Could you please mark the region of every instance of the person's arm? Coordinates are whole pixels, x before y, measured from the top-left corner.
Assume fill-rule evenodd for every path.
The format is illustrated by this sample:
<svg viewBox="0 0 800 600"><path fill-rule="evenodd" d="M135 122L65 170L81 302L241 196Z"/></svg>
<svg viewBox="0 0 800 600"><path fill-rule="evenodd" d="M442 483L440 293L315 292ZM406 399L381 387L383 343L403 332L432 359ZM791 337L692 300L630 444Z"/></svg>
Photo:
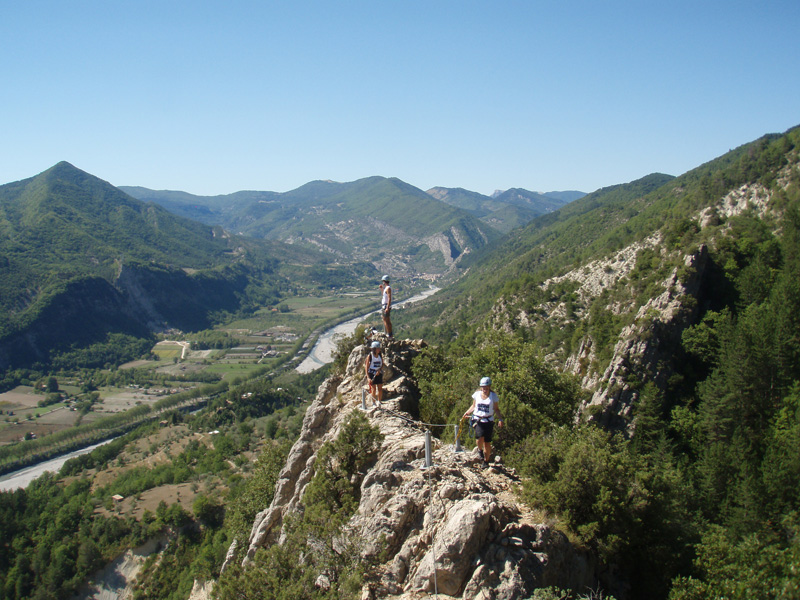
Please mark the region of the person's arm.
<svg viewBox="0 0 800 600"><path fill-rule="evenodd" d="M503 425L505 420L499 407L499 397L494 403L494 412L497 414L498 418L498 426L502 426Z"/></svg>
<svg viewBox="0 0 800 600"><path fill-rule="evenodd" d="M365 370L365 374L368 380L371 380L369 373L370 355L368 355L365 361L365 365L364 366Z"/></svg>
<svg viewBox="0 0 800 600"><path fill-rule="evenodd" d="M473 397L473 402L469 408L465 412L462 417L462 420L467 418L467 416L473 412L475 408L476 401Z"/></svg>

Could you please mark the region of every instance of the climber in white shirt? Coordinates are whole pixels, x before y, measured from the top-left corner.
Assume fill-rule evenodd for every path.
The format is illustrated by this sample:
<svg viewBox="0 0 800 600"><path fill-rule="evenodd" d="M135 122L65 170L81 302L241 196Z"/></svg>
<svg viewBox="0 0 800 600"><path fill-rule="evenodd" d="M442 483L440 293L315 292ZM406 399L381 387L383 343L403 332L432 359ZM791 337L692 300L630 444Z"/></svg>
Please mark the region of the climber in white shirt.
<svg viewBox="0 0 800 600"><path fill-rule="evenodd" d="M365 371L369 387L369 393L373 399L373 405L377 400L377 404L380 408L382 399L383 378L382 373L383 359L381 355L381 346L379 341L373 341L371 344L370 352L367 356L365 363Z"/></svg>
<svg viewBox="0 0 800 600"><path fill-rule="evenodd" d="M499 407L499 399L496 393L491 390L491 378L483 377L480 381L480 388L472 396L473 402L470 408L463 414L462 419L466 419L472 413L479 455L483 458L482 468L486 468L491 458L495 414L498 418L498 427L503 427L504 419Z"/></svg>

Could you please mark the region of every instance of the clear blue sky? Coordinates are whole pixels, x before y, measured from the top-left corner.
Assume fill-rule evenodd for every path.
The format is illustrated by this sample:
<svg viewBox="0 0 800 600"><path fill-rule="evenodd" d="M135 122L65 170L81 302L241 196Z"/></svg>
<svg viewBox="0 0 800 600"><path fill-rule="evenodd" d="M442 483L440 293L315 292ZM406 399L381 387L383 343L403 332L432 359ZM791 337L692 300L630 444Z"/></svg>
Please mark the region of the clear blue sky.
<svg viewBox="0 0 800 600"><path fill-rule="evenodd" d="M678 175L760 136L800 124L800 0L712 1L429 0L172 2L160 1L0 1L0 184L31 177L63 159L115 185L134 185L212 195L249 189L285 192L317 178L350 181L373 175L397 177L424 190L434 186L461 187L486 194L515 186L537 191L575 189L588 192L656 172Z"/></svg>

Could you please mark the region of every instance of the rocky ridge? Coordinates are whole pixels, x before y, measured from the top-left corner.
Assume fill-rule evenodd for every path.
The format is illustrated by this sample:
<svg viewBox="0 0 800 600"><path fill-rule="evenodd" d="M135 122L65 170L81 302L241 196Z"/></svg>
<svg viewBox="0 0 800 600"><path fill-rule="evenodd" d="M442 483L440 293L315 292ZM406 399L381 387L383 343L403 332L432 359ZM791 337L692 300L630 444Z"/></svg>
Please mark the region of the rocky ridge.
<svg viewBox="0 0 800 600"><path fill-rule="evenodd" d="M599 299L604 302L603 310L615 315L626 315L630 324L622 328L615 340L611 359L601 364L598 360L599 349L591 335L584 335L569 355L551 355L551 359L562 370L578 376L591 397L583 407L583 414L612 428L632 433L635 428L633 408L639 396L642 382L651 382L662 390L670 376L670 362L680 344L682 332L694 323L698 312L696 299L703 283L709 250L704 246L680 256L664 247L662 233L656 232L644 240L633 243L603 259L598 259L545 281L541 286L545 291L565 281L575 282L577 301L571 307L572 316L563 297L525 310L517 308L518 298L501 298L492 310L492 326L512 329L519 327L534 328L539 321L548 321L551 327L564 328L572 322L587 318L590 305ZM702 228L719 223L721 218L729 218L751 209L761 217L770 212L771 191L760 184L750 184L734 189L714 204L689 217ZM621 291L626 285L626 278L635 269L637 257L642 250L651 250L666 260L671 256L676 267L659 284L662 291L641 305L628 293ZM605 291L619 291L602 300ZM789 166L780 175L788 180Z"/></svg>
<svg viewBox="0 0 800 600"><path fill-rule="evenodd" d="M360 506L349 522L347 535L362 540L359 553L374 567L368 572L361 598L392 598L408 600L436 592L443 598L527 598L535 588L553 586L584 591L595 583L595 563L589 554L572 546L566 536L515 499L514 489L520 482L514 471L498 462L491 469L481 470L479 458L472 452L458 452L432 438L431 466L425 467L425 426L415 419L420 393L410 373L411 359L424 348L424 341L384 340L385 364L384 405L378 409L367 395L366 413L372 424L378 426L384 438L375 463L364 476L360 488ZM301 432L280 475L272 503L256 517L249 540L244 565L255 559L259 547L282 542L284 518L303 509L303 494L314 473L316 451L327 441L334 440L349 414L362 409L363 365L368 349L358 346L350 355L345 375L326 379L307 412ZM318 584L329 585L322 572ZM232 546L228 562L237 554Z"/></svg>
<svg viewBox="0 0 800 600"><path fill-rule="evenodd" d="M602 374L590 373L582 379L582 387L595 390L584 408L588 408L591 417L612 428L627 428L631 434L635 426L633 415L633 408L639 396L639 381L651 381L660 389L665 388L671 371L664 367L680 344L682 332L694 322L698 311L697 303L686 302L686 298L695 298L699 291L708 258L707 248L703 246L697 252L684 256L684 264L689 275L681 281L677 267L662 284L664 291L641 306L636 313L633 323L623 328L615 345L612 358ZM591 338L586 337L576 355L570 357L565 366L565 370L579 373L581 361L589 361L593 351Z"/></svg>

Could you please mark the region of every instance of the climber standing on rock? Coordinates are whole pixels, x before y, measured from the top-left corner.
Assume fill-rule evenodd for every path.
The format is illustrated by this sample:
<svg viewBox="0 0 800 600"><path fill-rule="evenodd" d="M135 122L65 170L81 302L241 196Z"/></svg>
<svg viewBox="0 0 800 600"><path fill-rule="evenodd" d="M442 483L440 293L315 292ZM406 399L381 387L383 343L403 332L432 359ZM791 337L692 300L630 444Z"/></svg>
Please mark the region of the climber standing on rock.
<svg viewBox="0 0 800 600"><path fill-rule="evenodd" d="M370 352L367 356L365 363L365 370L369 386L369 394L373 397L373 406L376 400L379 407L381 406L382 396L383 380L382 373L383 359L381 355L381 346L379 341L373 341L370 348Z"/></svg>
<svg viewBox="0 0 800 600"><path fill-rule="evenodd" d="M381 314L387 336L392 340L392 324L390 319L390 315L392 302L392 292L388 275L383 275L381 283L379 287L382 293L381 302Z"/></svg>
<svg viewBox="0 0 800 600"><path fill-rule="evenodd" d="M491 443L493 438L494 418L496 414L498 418L498 427L503 427L504 419L499 407L499 399L496 393L491 390L491 378L483 377L480 381L480 388L472 396L473 401L472 406L463 414L462 419L466 419L472 413L479 456L483 459L482 468L487 468L492 454L492 448Z"/></svg>

